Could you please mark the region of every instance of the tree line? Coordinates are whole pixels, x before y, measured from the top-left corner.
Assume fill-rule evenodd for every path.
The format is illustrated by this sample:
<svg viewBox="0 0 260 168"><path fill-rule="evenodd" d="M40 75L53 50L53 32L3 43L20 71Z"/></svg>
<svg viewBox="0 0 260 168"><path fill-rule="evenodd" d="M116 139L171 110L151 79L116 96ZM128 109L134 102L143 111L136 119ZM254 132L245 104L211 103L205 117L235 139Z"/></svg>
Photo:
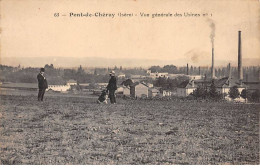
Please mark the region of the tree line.
<svg viewBox="0 0 260 168"><path fill-rule="evenodd" d="M79 83L99 83L106 82L110 79L108 74L92 74L86 73L82 66L81 66L76 69L69 68L65 69L59 68L55 68L53 64L47 64L44 66L45 70L45 75L47 79L49 84L54 84L61 85L66 84L67 81L72 79L73 80L77 81ZM27 68L15 67L0 65L0 81L3 82L25 83L37 83L37 79L36 77L39 72L40 68L36 68L28 67Z"/></svg>
<svg viewBox="0 0 260 168"><path fill-rule="evenodd" d="M116 74L119 75L120 73L125 74L125 78L129 78L133 75L147 75L146 70L141 67L139 68L130 68L126 69L121 66L119 67L98 68L94 68L93 72L89 73L80 66L77 68L57 68L52 64L46 64L44 67L46 72L46 76L48 80L49 84L66 84L67 81L71 79L75 80L80 83L101 83L109 81L109 72L112 70L116 71ZM21 66L13 67L0 64L0 82L9 82L32 83L36 83L37 81L36 76L39 72L39 68L31 67L22 68ZM186 74L187 68L185 67L177 67L173 65L166 65L162 67L158 66L152 66L148 69L152 72L166 72L176 74ZM181 77L176 79L166 79L160 78L156 81L149 81L150 83L154 83L155 86L163 87L168 89L172 89L185 80L185 77ZM250 67L244 67L244 80L253 81L259 81L259 67L252 66ZM189 74L196 75L200 74L210 77L210 67L197 67L189 66ZM228 70L226 66L222 68L216 68L216 76L228 76ZM232 77L237 77L237 69L233 67L231 70L232 74Z"/></svg>
<svg viewBox="0 0 260 168"><path fill-rule="evenodd" d="M125 74L125 77L120 78L118 82L122 82L125 78L129 78L133 75L146 75L146 70L140 67L138 68L123 68L122 66L118 67L117 66L113 67L88 69L84 69L81 65L77 68L57 68L52 64L47 64L44 66L45 70L45 75L47 79L49 84L56 85L64 85L69 80L74 80L78 83L89 83L93 85L96 83L104 83L108 82L109 78L109 72L113 70L118 74L116 75ZM39 72L40 67L27 67L25 68L20 66L20 65L16 67L3 65L0 64L0 82L4 82L25 83L37 83L37 79L36 77Z"/></svg>

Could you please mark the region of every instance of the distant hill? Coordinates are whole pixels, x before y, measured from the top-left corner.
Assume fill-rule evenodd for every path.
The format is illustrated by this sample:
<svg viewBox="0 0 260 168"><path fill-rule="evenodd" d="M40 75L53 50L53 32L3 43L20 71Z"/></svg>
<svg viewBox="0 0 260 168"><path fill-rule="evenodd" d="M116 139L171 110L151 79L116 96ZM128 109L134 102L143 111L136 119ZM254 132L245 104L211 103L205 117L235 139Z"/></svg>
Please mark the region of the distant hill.
<svg viewBox="0 0 260 168"><path fill-rule="evenodd" d="M61 57L32 57L14 58L8 57L10 58L2 58L1 60L1 64L14 66L18 66L19 64L22 66L28 67L29 66L34 67L38 67L42 66L46 64L54 64L55 67L78 67L79 65L91 67L112 67L116 66L133 67L147 67L153 65L162 65L169 64L169 60L155 60L149 59L151 60L143 59L133 59L129 58L125 59L107 58L95 57L83 58ZM176 62L172 62L173 65Z"/></svg>
<svg viewBox="0 0 260 168"><path fill-rule="evenodd" d="M172 64L178 66L184 66L188 63L195 66L211 66L211 58L207 58L200 62L193 62L192 60L185 58L182 59L174 58L172 60L158 59L135 59L129 58L125 59L121 58L115 59L117 58L93 57L80 58L64 57L4 57L6 58L1 58L0 63L4 65L16 66L20 65L26 67L40 67L46 64L54 64L55 67L78 67L80 64L84 67L111 67L115 66L134 67L149 67L153 65L160 65L160 66ZM255 65L255 66L259 65L259 59L253 58L251 59L243 59L243 66ZM215 66L226 66L230 61L232 66L237 66L237 61L219 60L215 60Z"/></svg>

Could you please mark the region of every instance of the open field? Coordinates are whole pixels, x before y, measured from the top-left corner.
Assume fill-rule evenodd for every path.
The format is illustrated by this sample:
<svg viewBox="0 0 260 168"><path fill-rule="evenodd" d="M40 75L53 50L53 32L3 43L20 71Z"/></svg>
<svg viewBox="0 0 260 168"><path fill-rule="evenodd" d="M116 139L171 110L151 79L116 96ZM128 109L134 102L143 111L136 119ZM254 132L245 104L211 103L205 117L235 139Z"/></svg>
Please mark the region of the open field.
<svg viewBox="0 0 260 168"><path fill-rule="evenodd" d="M96 99L85 97L78 97L46 96L45 102L38 102L35 95L0 95L0 164L259 164L259 104L236 104L230 103L181 101L175 100L166 101L154 100L126 100L118 99L118 105L99 105L95 103Z"/></svg>

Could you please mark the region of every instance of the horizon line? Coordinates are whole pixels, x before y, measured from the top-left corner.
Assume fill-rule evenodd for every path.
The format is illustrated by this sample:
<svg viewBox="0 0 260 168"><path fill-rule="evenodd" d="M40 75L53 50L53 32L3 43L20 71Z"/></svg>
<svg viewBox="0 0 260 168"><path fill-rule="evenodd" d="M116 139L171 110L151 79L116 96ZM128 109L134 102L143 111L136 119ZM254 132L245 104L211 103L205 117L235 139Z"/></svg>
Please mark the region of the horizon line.
<svg viewBox="0 0 260 168"><path fill-rule="evenodd" d="M108 66L85 66L81 65L75 66L55 66L55 64L51 63L49 64L45 64L44 66L53 64L54 68L64 68L62 69L71 68L79 68L81 66L83 68L89 69L100 68L105 69L109 68L110 69L114 69L116 66L118 70L119 68L120 70L120 66L122 66L123 69L140 68L144 68L143 69L147 68L151 68L153 66L159 66L161 68L168 65L172 65L178 68L186 68L188 64L180 66L172 64L159 65L143 66L125 66L120 65ZM23 68L39 68L43 66L29 66L20 65L20 64L16 66L12 65L2 64L0 62L0 66L5 66L14 67L14 68L19 66L19 65ZM209 65L205 66L189 65L189 68L193 67L194 68L211 68L211 66ZM260 67L260 65L252 65L248 66L242 66L243 68L252 67ZM223 65L219 66L215 66L215 70L217 68L223 68L229 66L227 65L225 66ZM231 66L232 68L236 68L239 66L235 65L237 66Z"/></svg>

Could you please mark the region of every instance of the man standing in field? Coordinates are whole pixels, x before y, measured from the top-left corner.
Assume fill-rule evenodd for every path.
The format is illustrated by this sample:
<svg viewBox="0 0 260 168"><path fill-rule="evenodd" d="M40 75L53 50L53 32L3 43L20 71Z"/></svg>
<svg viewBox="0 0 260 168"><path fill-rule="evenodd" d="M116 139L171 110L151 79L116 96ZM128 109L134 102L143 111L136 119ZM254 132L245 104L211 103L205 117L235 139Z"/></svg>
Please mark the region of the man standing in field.
<svg viewBox="0 0 260 168"><path fill-rule="evenodd" d="M109 82L107 86L107 91L109 91L109 96L111 104L116 104L115 92L117 89L117 81L115 76L115 72L113 71L111 71L110 74L110 78Z"/></svg>
<svg viewBox="0 0 260 168"><path fill-rule="evenodd" d="M43 101L43 96L44 98L45 91L48 87L47 81L44 75L44 73L45 69L43 67L42 69L41 67L40 72L37 76L38 82L38 86L39 90L38 95L38 101Z"/></svg>

